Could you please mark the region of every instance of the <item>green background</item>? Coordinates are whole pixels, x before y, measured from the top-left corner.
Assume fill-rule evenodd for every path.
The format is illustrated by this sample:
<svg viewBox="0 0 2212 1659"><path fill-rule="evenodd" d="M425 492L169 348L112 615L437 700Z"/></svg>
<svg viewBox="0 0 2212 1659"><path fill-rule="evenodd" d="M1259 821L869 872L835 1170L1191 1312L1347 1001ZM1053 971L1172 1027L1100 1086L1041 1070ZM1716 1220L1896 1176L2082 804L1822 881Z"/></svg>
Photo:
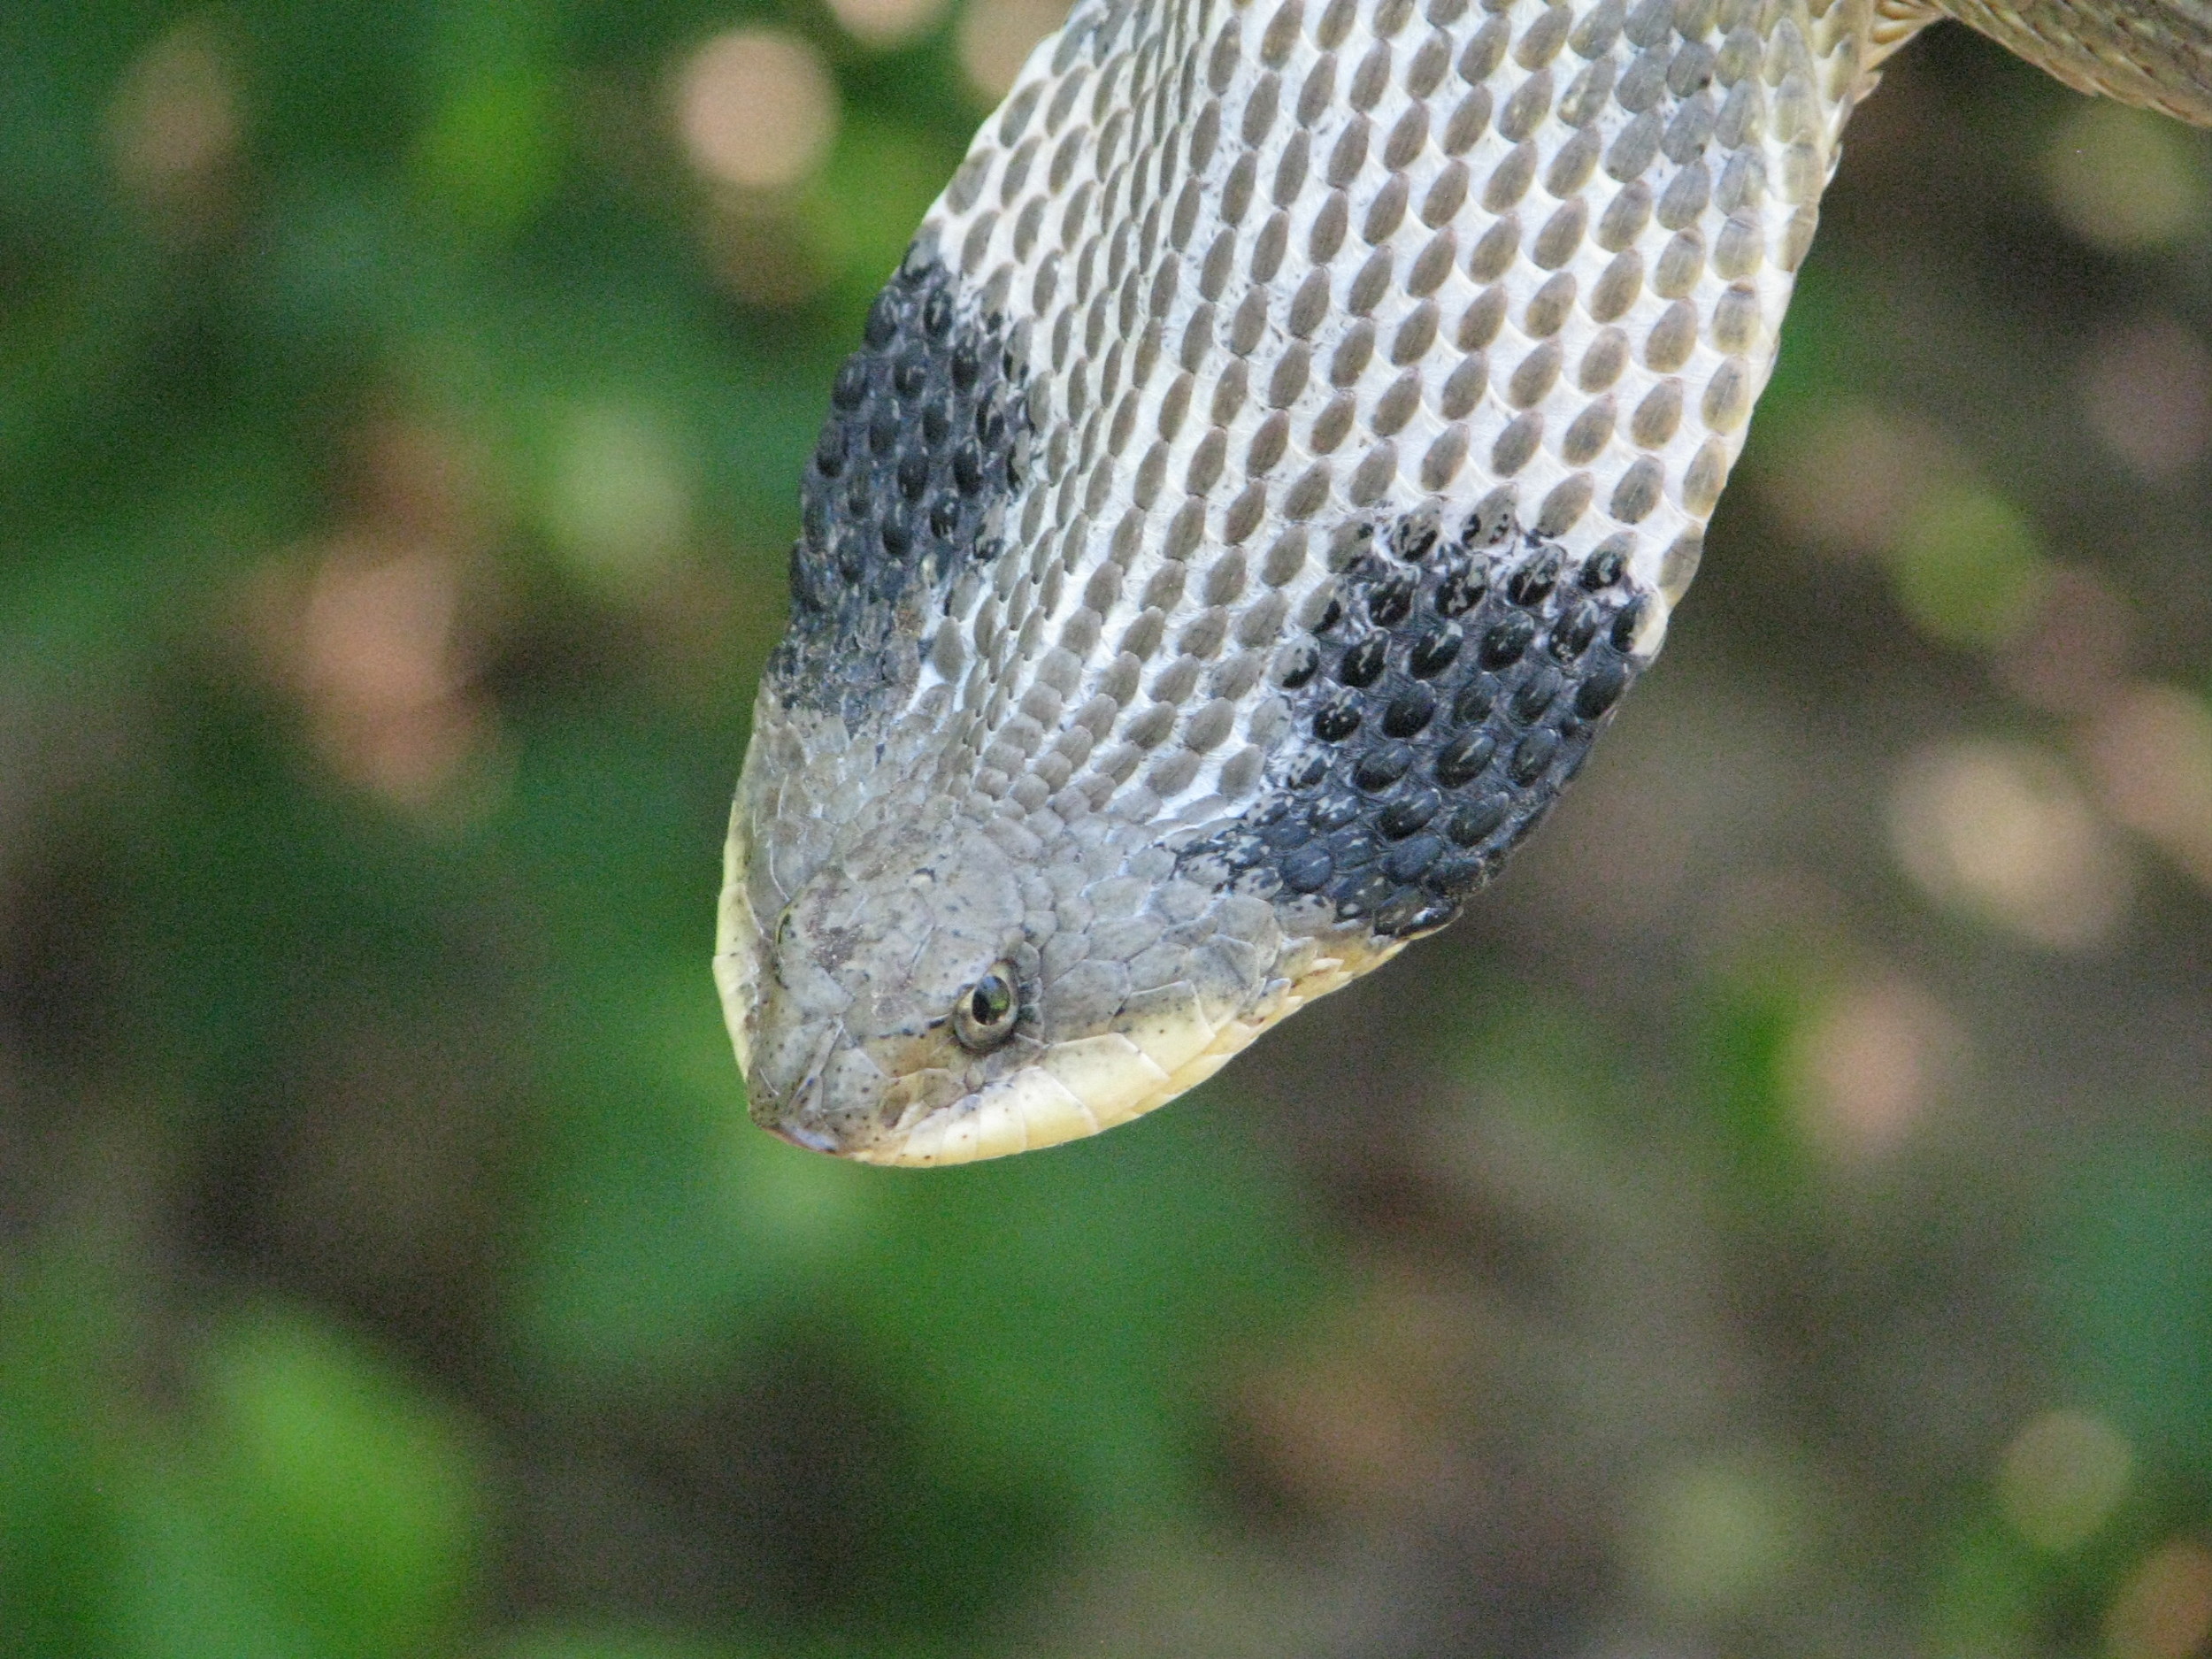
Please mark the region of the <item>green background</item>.
<svg viewBox="0 0 2212 1659"><path fill-rule="evenodd" d="M991 101L962 63L992 19L931 13L887 42L808 4L15 2L0 8L0 1654L31 1655L497 1655L503 1659L987 1655L2181 1655L2212 1611L2212 787L2189 794L2212 661L2212 151L2193 134L2086 104L1954 27L1912 48L1857 125L1758 428L1672 643L1554 824L1464 924L1295 1021L1171 1111L1056 1153L924 1178L833 1165L750 1129L707 972L723 823L758 667L779 626L799 468L866 301ZM701 170L671 113L695 52L755 27L810 57L836 91L826 145L784 184L747 191Z"/></svg>

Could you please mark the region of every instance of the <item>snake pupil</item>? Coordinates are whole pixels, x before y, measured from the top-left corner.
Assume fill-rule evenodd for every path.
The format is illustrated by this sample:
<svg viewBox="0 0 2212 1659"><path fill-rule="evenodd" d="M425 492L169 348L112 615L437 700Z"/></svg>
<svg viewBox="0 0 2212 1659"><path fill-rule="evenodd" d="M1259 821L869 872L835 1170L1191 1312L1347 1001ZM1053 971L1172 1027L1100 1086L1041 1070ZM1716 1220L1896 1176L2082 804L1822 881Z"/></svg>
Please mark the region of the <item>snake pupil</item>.
<svg viewBox="0 0 2212 1659"><path fill-rule="evenodd" d="M1011 1035L1016 1021L1018 1001L1008 965L1003 964L979 978L956 1002L953 1023L956 1038L965 1047L979 1053L997 1047Z"/></svg>

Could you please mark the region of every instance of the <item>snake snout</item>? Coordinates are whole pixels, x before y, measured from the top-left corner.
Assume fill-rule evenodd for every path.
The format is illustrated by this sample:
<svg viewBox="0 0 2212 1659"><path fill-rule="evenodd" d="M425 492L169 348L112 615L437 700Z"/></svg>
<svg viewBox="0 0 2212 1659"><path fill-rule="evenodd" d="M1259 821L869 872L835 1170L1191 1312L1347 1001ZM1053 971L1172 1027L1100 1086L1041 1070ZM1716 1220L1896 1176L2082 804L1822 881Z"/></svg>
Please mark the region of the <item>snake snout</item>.
<svg viewBox="0 0 2212 1659"><path fill-rule="evenodd" d="M864 1121L873 1102L854 1102L832 1086L829 1064L838 1038L833 1030L821 1038L813 1061L795 1081L781 1087L768 1065L757 1065L749 1081L752 1118L761 1126L796 1147L834 1156L849 1156L854 1149L856 1125Z"/></svg>
<svg viewBox="0 0 2212 1659"><path fill-rule="evenodd" d="M821 1131L805 1127L797 1124L781 1120L768 1122L763 1125L772 1134L790 1144L807 1150L830 1155L836 1155L841 1149L834 1138Z"/></svg>

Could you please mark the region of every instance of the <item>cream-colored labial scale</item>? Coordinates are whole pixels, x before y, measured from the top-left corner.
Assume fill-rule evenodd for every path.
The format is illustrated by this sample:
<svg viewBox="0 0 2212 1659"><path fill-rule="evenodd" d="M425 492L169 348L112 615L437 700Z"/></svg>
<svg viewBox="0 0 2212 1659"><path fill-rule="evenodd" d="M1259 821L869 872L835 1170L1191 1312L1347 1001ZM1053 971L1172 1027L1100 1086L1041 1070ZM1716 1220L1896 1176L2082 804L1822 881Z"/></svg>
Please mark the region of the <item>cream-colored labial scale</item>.
<svg viewBox="0 0 2212 1659"><path fill-rule="evenodd" d="M1187 1021L1156 1032L1113 1033L1058 1044L1042 1062L983 1092L970 1113L933 1113L905 1136L855 1152L858 1161L895 1165L933 1166L1037 1149L1095 1133L1149 1112L1207 1079L1275 1023L1321 995L1341 987L1366 968L1331 962L1310 973L1261 1018Z"/></svg>

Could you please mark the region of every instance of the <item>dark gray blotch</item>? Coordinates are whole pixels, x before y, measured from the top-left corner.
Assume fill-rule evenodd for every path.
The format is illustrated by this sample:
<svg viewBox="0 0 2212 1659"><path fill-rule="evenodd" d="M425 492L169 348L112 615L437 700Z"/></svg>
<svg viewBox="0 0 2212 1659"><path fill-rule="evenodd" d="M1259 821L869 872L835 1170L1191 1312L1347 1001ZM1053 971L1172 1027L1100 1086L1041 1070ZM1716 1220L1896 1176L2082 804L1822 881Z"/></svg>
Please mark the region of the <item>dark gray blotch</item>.
<svg viewBox="0 0 2212 1659"><path fill-rule="evenodd" d="M771 687L786 706L837 714L856 732L903 703L916 682L924 638L961 572L997 557L1004 504L1020 481L1028 446L1027 373L1011 343L1009 319L979 311L930 244L919 241L871 306L861 346L837 372L829 411L802 487L802 534L791 557L791 625L768 664Z"/></svg>
<svg viewBox="0 0 2212 1659"><path fill-rule="evenodd" d="M1608 546L1578 564L1487 502L1446 538L1432 509L1372 524L1344 540L1357 548L1305 641L1316 668L1290 688L1288 734L1268 758L1265 794L1236 824L1181 850L1179 863L1191 873L1295 901L1325 900L1339 923L1363 922L1377 936L1402 939L1445 926L1540 820L1576 772L1641 665L1632 644L1649 598L1628 580L1620 552Z"/></svg>

